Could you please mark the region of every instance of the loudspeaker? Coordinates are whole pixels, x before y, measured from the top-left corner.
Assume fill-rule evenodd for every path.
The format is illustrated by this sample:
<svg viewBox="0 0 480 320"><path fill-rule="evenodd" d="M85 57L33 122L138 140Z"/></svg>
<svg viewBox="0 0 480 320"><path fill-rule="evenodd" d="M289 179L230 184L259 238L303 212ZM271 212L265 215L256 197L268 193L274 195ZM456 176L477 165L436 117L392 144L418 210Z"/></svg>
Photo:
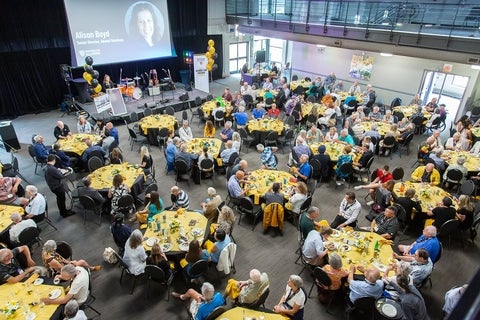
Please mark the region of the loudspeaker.
<svg viewBox="0 0 480 320"><path fill-rule="evenodd" d="M146 102L145 104L145 108L151 108L151 109L156 107L157 106L155 102Z"/></svg>
<svg viewBox="0 0 480 320"><path fill-rule="evenodd" d="M185 88L186 91L192 91L192 87L190 85L186 85Z"/></svg>
<svg viewBox="0 0 480 320"><path fill-rule="evenodd" d="M257 63L261 63L267 61L265 60L266 58L266 51L262 50L264 51L257 51L256 54L256 61Z"/></svg>
<svg viewBox="0 0 480 320"><path fill-rule="evenodd" d="M179 96L179 100L182 101L187 101L189 98L189 96L187 92L185 92L185 93Z"/></svg>

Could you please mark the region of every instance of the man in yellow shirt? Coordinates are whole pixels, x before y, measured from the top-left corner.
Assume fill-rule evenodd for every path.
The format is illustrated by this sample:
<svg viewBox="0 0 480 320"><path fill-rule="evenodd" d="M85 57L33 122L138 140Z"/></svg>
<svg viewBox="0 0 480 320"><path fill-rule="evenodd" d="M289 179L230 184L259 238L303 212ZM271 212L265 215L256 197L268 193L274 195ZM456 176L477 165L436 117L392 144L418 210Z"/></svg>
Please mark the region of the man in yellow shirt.
<svg viewBox="0 0 480 320"><path fill-rule="evenodd" d="M428 183L433 186L436 186L440 184L440 174L438 170L435 167L433 163L429 163L424 166L421 166L417 167L411 175L411 179L415 182L423 182Z"/></svg>

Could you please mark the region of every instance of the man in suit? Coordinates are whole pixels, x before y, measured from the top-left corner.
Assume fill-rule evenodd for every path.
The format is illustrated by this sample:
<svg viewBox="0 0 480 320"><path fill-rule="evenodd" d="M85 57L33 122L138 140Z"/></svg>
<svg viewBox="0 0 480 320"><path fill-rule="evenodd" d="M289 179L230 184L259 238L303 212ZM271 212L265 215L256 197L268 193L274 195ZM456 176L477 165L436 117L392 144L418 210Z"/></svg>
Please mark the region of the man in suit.
<svg viewBox="0 0 480 320"><path fill-rule="evenodd" d="M55 167L55 155L50 154L47 159L47 166L45 172L45 179L51 191L56 195L57 201L57 205L61 216L65 218L73 214L73 212L69 212L66 207L65 200L66 202L66 196L64 187L62 183L64 177L62 173L59 169Z"/></svg>
<svg viewBox="0 0 480 320"><path fill-rule="evenodd" d="M82 179L84 186L78 188L78 196L87 196L91 197L99 208L103 206L106 200L105 199L97 190L90 187L92 181L90 176L87 176Z"/></svg>

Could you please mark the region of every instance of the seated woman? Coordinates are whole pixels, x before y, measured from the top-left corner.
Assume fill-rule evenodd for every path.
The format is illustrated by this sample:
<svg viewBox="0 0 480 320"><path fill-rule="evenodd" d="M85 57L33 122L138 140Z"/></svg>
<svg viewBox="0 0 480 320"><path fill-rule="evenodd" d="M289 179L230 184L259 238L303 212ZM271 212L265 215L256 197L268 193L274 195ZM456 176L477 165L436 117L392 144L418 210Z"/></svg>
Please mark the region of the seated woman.
<svg viewBox="0 0 480 320"><path fill-rule="evenodd" d="M256 269L252 269L250 272L250 278L245 281L240 281L232 279L229 279L225 290L224 296L228 296L237 303L244 304L250 304L255 303L259 299L262 294L269 286L269 281L267 273L262 273Z"/></svg>
<svg viewBox="0 0 480 320"><path fill-rule="evenodd" d="M53 276L60 273L62 267L68 264L72 264L75 266L81 266L88 269L92 271L96 271L102 268L99 266L91 266L84 260L70 260L63 258L60 254L56 252L57 246L55 240L49 240L44 243L42 251L42 260L44 265L50 272L51 276Z"/></svg>
<svg viewBox="0 0 480 320"><path fill-rule="evenodd" d="M460 195L460 196L456 202L457 202L457 208L456 217L460 222L459 229L462 230L468 230L472 225L474 221L474 207L471 203L470 200L470 196L466 195Z"/></svg>
<svg viewBox="0 0 480 320"><path fill-rule="evenodd" d="M274 306L273 310L274 312L285 316L291 319L298 320L303 320L304 310L304 306L307 298L303 289L303 282L302 278L297 275L291 275L287 283L285 292L277 305Z"/></svg>
<svg viewBox="0 0 480 320"><path fill-rule="evenodd" d="M233 140L232 148L236 150L237 153L240 153L240 150L242 142L240 134L238 132L234 132L232 135L232 142Z"/></svg>
<svg viewBox="0 0 480 320"><path fill-rule="evenodd" d="M114 221L110 226L110 230L112 234L114 241L118 247L119 249L119 255L123 255L124 251L125 245L132 232L131 228L123 223L124 221L124 214L120 213L116 213L114 217Z"/></svg>
<svg viewBox="0 0 480 320"><path fill-rule="evenodd" d="M176 292L171 292L172 296L181 300L190 300L189 309L193 319L198 320L205 320L212 311L216 308L225 304L225 300L220 292L215 292L213 285L207 282L204 282L201 288L201 294L193 289L188 289L184 294L180 294Z"/></svg>
<svg viewBox="0 0 480 320"><path fill-rule="evenodd" d="M291 217L292 213L298 215L300 212L300 208L307 198L308 189L307 186L304 182L297 182L297 184L290 194L290 198L288 203L285 206L286 209L288 214L289 212Z"/></svg>
<svg viewBox="0 0 480 320"><path fill-rule="evenodd" d="M162 200L159 196L158 191L153 191L148 195L146 195L146 198L150 198L150 200L145 207L145 209L137 212L131 220L132 221L138 220L141 224L153 220L154 216L164 211L165 208Z"/></svg>
<svg viewBox="0 0 480 320"><path fill-rule="evenodd" d="M235 220L235 215L232 209L228 206L224 205L220 211L219 214L217 222L218 226L218 228L222 229L228 234L230 234L232 229L232 225L234 224Z"/></svg>
<svg viewBox="0 0 480 320"><path fill-rule="evenodd" d="M120 149L116 147L117 148L113 148L109 155L110 164L122 164L123 162L123 156Z"/></svg>
<svg viewBox="0 0 480 320"><path fill-rule="evenodd" d="M214 237L216 241L212 244L212 242L208 240L205 244L205 246L207 251L210 255L210 261L215 262L213 263L218 263L220 256L221 252L231 241L231 240L230 236L226 234L225 230L221 229L217 229L215 232Z"/></svg>
<svg viewBox="0 0 480 320"><path fill-rule="evenodd" d="M326 302L326 298L328 294L328 291L332 291L337 290L341 287L342 283L342 279L344 279L348 276L349 272L342 268L342 260L339 254L335 253L330 253L328 257L328 264L322 267L323 271L327 273L331 281L331 286L326 287L320 283L316 279L317 290L318 288L318 294L320 302Z"/></svg>
<svg viewBox="0 0 480 320"><path fill-rule="evenodd" d="M200 260L204 260L209 261L210 259L210 254L206 251L201 248L199 241L195 239L190 242L188 252L187 252L185 257L185 261L181 260L181 264L183 267L183 271L187 274L185 275L190 276L189 271L192 265L196 262Z"/></svg>
<svg viewBox="0 0 480 320"><path fill-rule="evenodd" d="M333 126L329 128L329 132L326 133L324 139L327 142L333 142L337 140L338 140L338 133L336 132L336 128Z"/></svg>
<svg viewBox="0 0 480 320"><path fill-rule="evenodd" d="M337 166L335 171L336 173L337 185L341 185L342 184L341 180L346 178L347 176L348 178L348 173L341 173L340 168L343 164L348 163L352 163L353 159L351 154L352 148L350 145L345 145L345 146L342 153L338 158Z"/></svg>
<svg viewBox="0 0 480 320"><path fill-rule="evenodd" d="M257 144L257 151L261 153L261 157L260 157L262 164L265 169L276 169L277 165L277 162L275 158L274 153L279 149L276 147L265 147L261 144Z"/></svg>
<svg viewBox="0 0 480 320"><path fill-rule="evenodd" d="M140 230L137 229L132 232L125 246L125 251L123 257L124 261L128 266L130 272L134 275L139 275L143 273L145 269L147 256L144 248L142 244L143 236Z"/></svg>
<svg viewBox="0 0 480 320"><path fill-rule="evenodd" d="M79 116L77 126L77 132L79 133L83 133L90 134L92 131L91 125L90 124L86 119L84 116Z"/></svg>
<svg viewBox="0 0 480 320"><path fill-rule="evenodd" d="M142 146L141 149L141 157L140 155L141 161L139 166L144 169L143 170L145 175L149 175L151 172L151 168L153 164L153 160L150 154L147 146Z"/></svg>
<svg viewBox="0 0 480 320"><path fill-rule="evenodd" d="M207 120L204 129L204 137L207 138L213 138L215 137L216 129L214 126L212 121L211 120Z"/></svg>
<svg viewBox="0 0 480 320"><path fill-rule="evenodd" d="M146 263L149 265L154 265L160 267L164 273L167 280L170 276L172 271L170 267L170 265L167 258L165 254L162 250L158 242L155 242L151 249L151 253L150 254L147 258Z"/></svg>
<svg viewBox="0 0 480 320"><path fill-rule="evenodd" d="M117 174L113 177L112 186L108 192L108 198L111 198L111 214L113 215L117 213L118 207L118 200L124 195L129 193L130 192L130 188L126 186L123 182L123 178L121 174Z"/></svg>

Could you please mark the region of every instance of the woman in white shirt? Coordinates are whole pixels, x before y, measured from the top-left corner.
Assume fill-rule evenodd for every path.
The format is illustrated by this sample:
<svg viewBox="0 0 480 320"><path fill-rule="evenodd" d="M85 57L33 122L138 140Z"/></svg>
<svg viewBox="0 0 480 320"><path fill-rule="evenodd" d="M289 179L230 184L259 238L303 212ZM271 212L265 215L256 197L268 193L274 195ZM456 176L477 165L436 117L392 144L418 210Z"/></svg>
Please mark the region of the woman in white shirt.
<svg viewBox="0 0 480 320"><path fill-rule="evenodd" d="M144 273L146 262L147 256L145 252L144 248L142 244L143 236L140 230L136 229L132 233L127 241L123 258L125 262L128 266L131 273L137 275Z"/></svg>
<svg viewBox="0 0 480 320"><path fill-rule="evenodd" d="M286 316L291 319L303 319L304 311L304 307L306 300L306 296L304 291L302 287L303 285L303 280L297 275L291 275L287 283L285 292L277 305L274 306L273 311L276 313Z"/></svg>
<svg viewBox="0 0 480 320"><path fill-rule="evenodd" d="M77 127L77 132L80 133L85 133L89 134L93 131L92 130L90 123L87 121L86 120L84 116L80 116L78 120Z"/></svg>
<svg viewBox="0 0 480 320"><path fill-rule="evenodd" d="M189 141L193 140L193 134L191 128L190 126L189 128L189 124L188 120L184 120L183 122L183 126L178 130L179 134L181 140L185 142L189 142Z"/></svg>
<svg viewBox="0 0 480 320"><path fill-rule="evenodd" d="M332 126L331 128L330 126L329 132L326 133L324 139L324 140L328 142L332 142L338 140L338 133L336 132L336 128Z"/></svg>
<svg viewBox="0 0 480 320"><path fill-rule="evenodd" d="M306 199L307 197L308 188L304 182L298 182L295 188L295 193L290 197L289 202L289 203L291 207L290 211L291 211L298 214L302 205Z"/></svg>

